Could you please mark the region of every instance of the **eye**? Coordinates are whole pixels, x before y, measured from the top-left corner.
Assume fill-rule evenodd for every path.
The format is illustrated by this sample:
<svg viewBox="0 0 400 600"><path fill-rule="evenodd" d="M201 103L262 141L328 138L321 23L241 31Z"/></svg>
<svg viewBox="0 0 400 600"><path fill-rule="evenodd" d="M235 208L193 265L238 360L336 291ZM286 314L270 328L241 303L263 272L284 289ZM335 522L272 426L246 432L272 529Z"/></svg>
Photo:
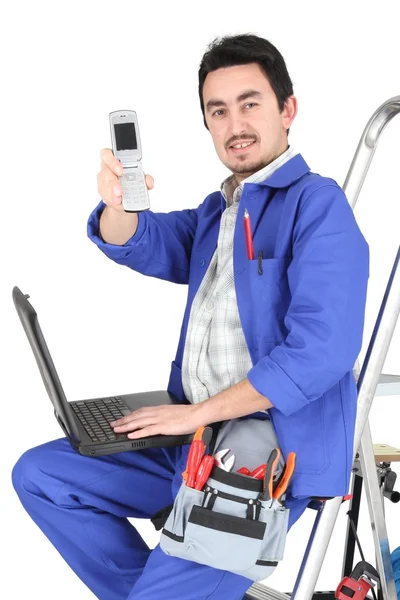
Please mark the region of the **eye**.
<svg viewBox="0 0 400 600"><path fill-rule="evenodd" d="M216 113L220 113L223 112L223 109L219 109L215 111L212 115L213 116L220 116Z"/></svg>
<svg viewBox="0 0 400 600"><path fill-rule="evenodd" d="M245 107L250 106L255 106L258 104L253 102L251 103L247 103L245 106Z"/></svg>

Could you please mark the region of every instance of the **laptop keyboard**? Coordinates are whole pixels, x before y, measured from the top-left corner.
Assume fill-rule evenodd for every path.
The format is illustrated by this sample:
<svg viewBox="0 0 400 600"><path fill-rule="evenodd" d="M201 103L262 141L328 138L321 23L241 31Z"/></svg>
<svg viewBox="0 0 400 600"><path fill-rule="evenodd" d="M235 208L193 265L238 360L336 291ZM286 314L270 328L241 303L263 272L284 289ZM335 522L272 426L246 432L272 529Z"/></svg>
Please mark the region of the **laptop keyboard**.
<svg viewBox="0 0 400 600"><path fill-rule="evenodd" d="M108 398L89 401L70 402L70 404L74 412L92 441L102 441L128 439L126 434L122 433L115 433L109 423L122 417L132 412L124 403L120 397L112 397Z"/></svg>

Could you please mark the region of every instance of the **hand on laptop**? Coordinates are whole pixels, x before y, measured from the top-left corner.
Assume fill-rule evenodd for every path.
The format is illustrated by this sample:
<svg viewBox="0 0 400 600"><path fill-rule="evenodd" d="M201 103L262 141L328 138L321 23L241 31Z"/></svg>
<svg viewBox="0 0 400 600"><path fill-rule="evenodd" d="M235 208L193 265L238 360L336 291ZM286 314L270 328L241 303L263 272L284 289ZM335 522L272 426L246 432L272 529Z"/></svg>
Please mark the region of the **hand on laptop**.
<svg viewBox="0 0 400 600"><path fill-rule="evenodd" d="M110 423L116 433L127 433L128 437L134 439L156 435L178 435L190 433L194 433L200 426L209 424L203 422L204 417L203 412L199 410L199 404L195 405L165 405L150 407L144 407L136 410L124 417Z"/></svg>

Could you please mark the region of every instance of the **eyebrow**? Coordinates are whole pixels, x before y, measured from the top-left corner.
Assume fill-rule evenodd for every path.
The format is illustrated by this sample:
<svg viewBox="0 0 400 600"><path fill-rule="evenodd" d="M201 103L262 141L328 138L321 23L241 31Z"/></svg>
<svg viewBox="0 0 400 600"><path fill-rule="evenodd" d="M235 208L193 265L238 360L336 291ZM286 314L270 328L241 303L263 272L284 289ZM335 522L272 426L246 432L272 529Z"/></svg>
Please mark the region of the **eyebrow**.
<svg viewBox="0 0 400 600"><path fill-rule="evenodd" d="M263 96L259 91L249 89L245 91L238 96L236 100L238 104L239 103L249 98L262 98ZM215 107L226 106L226 103L224 101L217 99L210 99L207 103L206 107L207 111Z"/></svg>

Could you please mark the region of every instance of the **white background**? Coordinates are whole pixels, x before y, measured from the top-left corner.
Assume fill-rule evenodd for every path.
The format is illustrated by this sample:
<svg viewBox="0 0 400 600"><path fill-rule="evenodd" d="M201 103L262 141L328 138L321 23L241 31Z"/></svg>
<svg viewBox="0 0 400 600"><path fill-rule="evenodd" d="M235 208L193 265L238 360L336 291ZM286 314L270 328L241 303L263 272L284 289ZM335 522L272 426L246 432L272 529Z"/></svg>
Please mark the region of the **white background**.
<svg viewBox="0 0 400 600"><path fill-rule="evenodd" d="M186 288L143 276L108 260L86 236L87 217L99 200L96 177L100 166L99 151L110 146L108 112L126 108L138 111L145 171L156 178L151 197L152 210L159 211L196 207L229 174L216 155L210 136L203 126L198 97L197 69L207 46L215 36L248 32L259 34L274 43L285 58L300 108L291 130L289 141L301 153L312 169L343 184L360 137L369 117L384 101L400 93L399 46L399 2L387 0L380 11L375 2L328 3L316 2L214 2L203 0L198 3L114 2L18 3L2 11L0 45L2 59L1 128L1 292L2 452L1 469L2 507L1 544L7 555L2 571L2 588L13 589L12 597L69 600L74 596L89 600L94 597L69 568L24 511L11 485L11 470L20 455L29 448L61 436L35 362L10 296L14 285L31 296L68 400L165 388L171 362L175 354L186 297ZM363 352L364 356L399 240L399 116L385 129L354 213L371 249L371 273ZM285 560L267 582L281 591L291 591L315 513L309 509L289 534ZM400 446L400 396L377 398L370 414L374 442ZM340 579L347 505L343 505L317 589L335 589ZM390 549L400 546L399 506L386 502ZM400 327L394 336L383 372L400 374ZM359 528L367 560L375 560L365 499ZM138 524L148 544L155 545L159 536L147 522Z"/></svg>

